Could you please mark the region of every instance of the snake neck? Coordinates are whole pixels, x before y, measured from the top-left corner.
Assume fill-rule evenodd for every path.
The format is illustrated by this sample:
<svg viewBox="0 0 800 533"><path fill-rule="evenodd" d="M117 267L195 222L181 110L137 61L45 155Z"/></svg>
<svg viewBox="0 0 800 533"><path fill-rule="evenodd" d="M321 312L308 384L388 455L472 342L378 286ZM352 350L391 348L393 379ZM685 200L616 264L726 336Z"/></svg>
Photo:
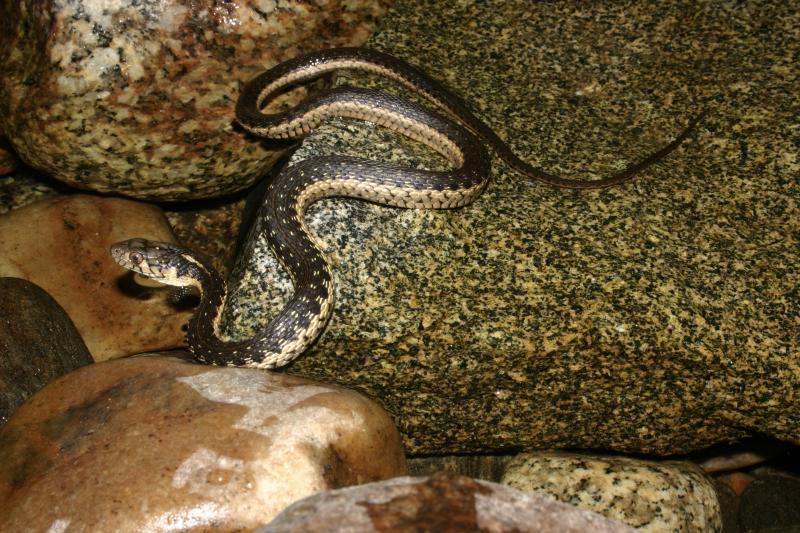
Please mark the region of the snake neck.
<svg viewBox="0 0 800 533"><path fill-rule="evenodd" d="M187 339L190 348L194 343L193 339L203 336L202 332L210 323L214 338L220 338L220 325L227 293L227 285L225 280L213 266L208 258L200 255L187 258L190 262L186 268L191 271L187 277L192 279L192 284L198 291L200 295L200 301L193 315L188 324Z"/></svg>

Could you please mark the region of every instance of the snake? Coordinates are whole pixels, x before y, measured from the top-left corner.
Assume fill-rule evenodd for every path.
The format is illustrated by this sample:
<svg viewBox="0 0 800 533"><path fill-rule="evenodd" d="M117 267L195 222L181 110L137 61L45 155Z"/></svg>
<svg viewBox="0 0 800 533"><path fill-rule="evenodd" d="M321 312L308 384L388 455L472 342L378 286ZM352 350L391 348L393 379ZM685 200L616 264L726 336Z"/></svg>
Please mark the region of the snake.
<svg viewBox="0 0 800 533"><path fill-rule="evenodd" d="M592 180L562 178L526 163L488 126L471 112L464 100L422 70L394 56L369 48L332 48L300 55L262 72L243 86L235 107L235 120L252 135L277 140L298 140L333 117L354 119L378 124L425 145L442 156L452 168L442 171L401 167L384 162L340 155L317 156L284 167L273 177L256 216L271 250L288 273L295 290L287 303L268 323L247 340L231 341L222 339L220 328L227 292L226 283L208 257L179 245L136 238L116 243L110 249L117 264L159 282L199 292L200 300L187 326L187 343L196 360L210 364L271 369L283 366L305 352L324 331L334 308L334 275L323 248L305 224L304 215L308 206L320 199L337 196L350 197L401 208L444 209L462 207L474 201L487 186L491 164L487 145L513 169L529 178L555 187L579 189L602 188L623 183L648 166L664 158L686 138L699 119L695 118L674 140L649 156L608 177ZM264 113L264 105L281 94L340 70L366 71L395 81L434 105L437 111L382 91L353 87L338 87L321 90L287 111Z"/></svg>

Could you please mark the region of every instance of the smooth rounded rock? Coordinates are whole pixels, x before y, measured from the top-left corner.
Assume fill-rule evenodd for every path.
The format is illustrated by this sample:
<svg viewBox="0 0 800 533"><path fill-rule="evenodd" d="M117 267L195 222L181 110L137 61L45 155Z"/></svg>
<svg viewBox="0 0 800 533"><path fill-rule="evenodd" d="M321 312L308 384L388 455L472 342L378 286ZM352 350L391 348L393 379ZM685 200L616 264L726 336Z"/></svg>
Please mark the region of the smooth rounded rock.
<svg viewBox="0 0 800 533"><path fill-rule="evenodd" d="M67 375L48 385L23 405L0 432L0 531L45 530L61 525L84 531L249 530L269 521L290 503L320 491L404 475L405 463L399 435L390 417L377 404L352 391L287 375L251 369L209 367L160 356L145 356L91 365Z"/></svg>
<svg viewBox="0 0 800 533"><path fill-rule="evenodd" d="M657 533L665 531L686 532L718 532L722 530L722 515L713 482L693 463L672 461L656 462L616 456L593 456L553 452L522 453L509 463L503 476L501 482L515 488L529 492L548 495L553 498L631 525L639 531Z"/></svg>
<svg viewBox="0 0 800 533"><path fill-rule="evenodd" d="M748 485L740 497L738 513L739 525L742 531L765 531L770 533L785 532L795 532L800 530L800 478L774 474L769 474L760 477Z"/></svg>
<svg viewBox="0 0 800 533"><path fill-rule="evenodd" d="M587 511L537 495L528 494L499 484L448 474L439 473L429 478L405 477L321 493L293 504L267 525L259 529L257 533L282 533L297 532L314 533L351 531L356 532L411 532L434 531L438 532L547 533L579 533L591 531L597 533L625 533L635 531L626 525Z"/></svg>
<svg viewBox="0 0 800 533"><path fill-rule="evenodd" d="M92 363L92 358L74 325L62 308L41 288L23 279L0 277L0 427L5 423L17 407L33 394L55 378L84 365Z"/></svg>
<svg viewBox="0 0 800 533"><path fill-rule="evenodd" d="M303 51L363 42L376 20L386 9L389 0L334 1L324 2L237 0L204 0L188 4L177 0L80 0L73 2L26 0L0 4L0 126L25 162L77 187L150 199L174 200L219 195L242 189L264 174L281 153L235 129L233 108L242 84L262 70Z"/></svg>
<svg viewBox="0 0 800 533"><path fill-rule="evenodd" d="M115 263L110 254L111 244L134 236L173 242L174 237L162 213L157 207L127 200L78 195L40 201L12 211L0 217L0 275L27 279L40 286L58 302L72 319L95 360L100 361L129 354L178 346L183 343L184 335L182 328L190 313L186 310L180 310L169 302L169 290L162 286L148 288L137 285L130 273Z"/></svg>

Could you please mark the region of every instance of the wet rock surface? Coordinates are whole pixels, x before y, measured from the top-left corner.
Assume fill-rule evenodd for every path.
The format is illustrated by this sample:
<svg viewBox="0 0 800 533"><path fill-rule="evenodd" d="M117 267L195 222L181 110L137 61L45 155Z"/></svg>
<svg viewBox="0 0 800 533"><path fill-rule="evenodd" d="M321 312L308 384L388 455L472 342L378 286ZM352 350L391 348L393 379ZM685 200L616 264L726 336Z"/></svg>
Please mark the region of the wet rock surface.
<svg viewBox="0 0 800 533"><path fill-rule="evenodd" d="M181 529L228 530L250 529L267 522L291 502L323 490L378 480L405 474L405 462L398 432L387 414L376 404L350 391L290 376L250 369L212 368L154 355L91 365L63 377L41 390L22 406L0 432L0 530L6 531L51 529L153 531Z"/></svg>
<svg viewBox="0 0 800 533"><path fill-rule="evenodd" d="M713 482L699 467L687 462L668 461L658 462L623 457L597 456L551 452L522 453L509 462L501 482L517 489L551 496L559 501L592 511L635 527L639 531L657 533L665 531L686 532L722 532L722 515Z"/></svg>
<svg viewBox="0 0 800 533"><path fill-rule="evenodd" d="M321 493L293 504L267 525L258 529L259 533L297 532L302 531L310 533L344 531L374 532L393 531L403 532L422 531L455 532L467 531L484 532L534 532L538 533L561 532L633 532L633 529L621 523L606 519L595 513L583 510L537 495L527 494L498 484L445 474L438 474L428 478L398 478L387 481Z"/></svg>
<svg viewBox="0 0 800 533"><path fill-rule="evenodd" d="M160 210L153 206L126 200L75 195L66 197L43 200L0 216L0 276L12 276L27 279L40 286L62 306L76 326L94 359L99 361L149 350L174 347L183 344L184 334L182 327L190 313L169 303L169 291L162 286L149 288L138 284L130 274L115 263L108 252L112 243L133 237L146 237L154 240L173 241L172 233Z"/></svg>
<svg viewBox="0 0 800 533"><path fill-rule="evenodd" d="M94 362L74 325L64 311L50 296L37 286L23 279L0 277L0 427L4 424L21 403L52 380L75 369Z"/></svg>
<svg viewBox="0 0 800 533"><path fill-rule="evenodd" d="M216 196L245 188L265 173L281 152L255 141L233 126L233 108L241 85L267 67L307 50L362 42L390 1L277 2L204 0L190 4L175 0L120 1L84 0L66 3L49 1L4 2L0 8L3 32L0 36L0 127L24 161L67 183L80 188L144 198L168 200Z"/></svg>

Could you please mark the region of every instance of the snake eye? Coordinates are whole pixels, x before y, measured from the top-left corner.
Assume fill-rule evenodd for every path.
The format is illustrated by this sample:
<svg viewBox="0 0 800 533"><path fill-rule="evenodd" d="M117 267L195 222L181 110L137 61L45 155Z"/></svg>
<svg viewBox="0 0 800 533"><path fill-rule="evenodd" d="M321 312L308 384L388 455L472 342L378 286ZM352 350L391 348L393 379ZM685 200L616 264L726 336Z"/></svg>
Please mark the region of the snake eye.
<svg viewBox="0 0 800 533"><path fill-rule="evenodd" d="M131 252L129 255L129 259L133 265L138 265L142 263L144 259L143 255L141 253L137 252Z"/></svg>

